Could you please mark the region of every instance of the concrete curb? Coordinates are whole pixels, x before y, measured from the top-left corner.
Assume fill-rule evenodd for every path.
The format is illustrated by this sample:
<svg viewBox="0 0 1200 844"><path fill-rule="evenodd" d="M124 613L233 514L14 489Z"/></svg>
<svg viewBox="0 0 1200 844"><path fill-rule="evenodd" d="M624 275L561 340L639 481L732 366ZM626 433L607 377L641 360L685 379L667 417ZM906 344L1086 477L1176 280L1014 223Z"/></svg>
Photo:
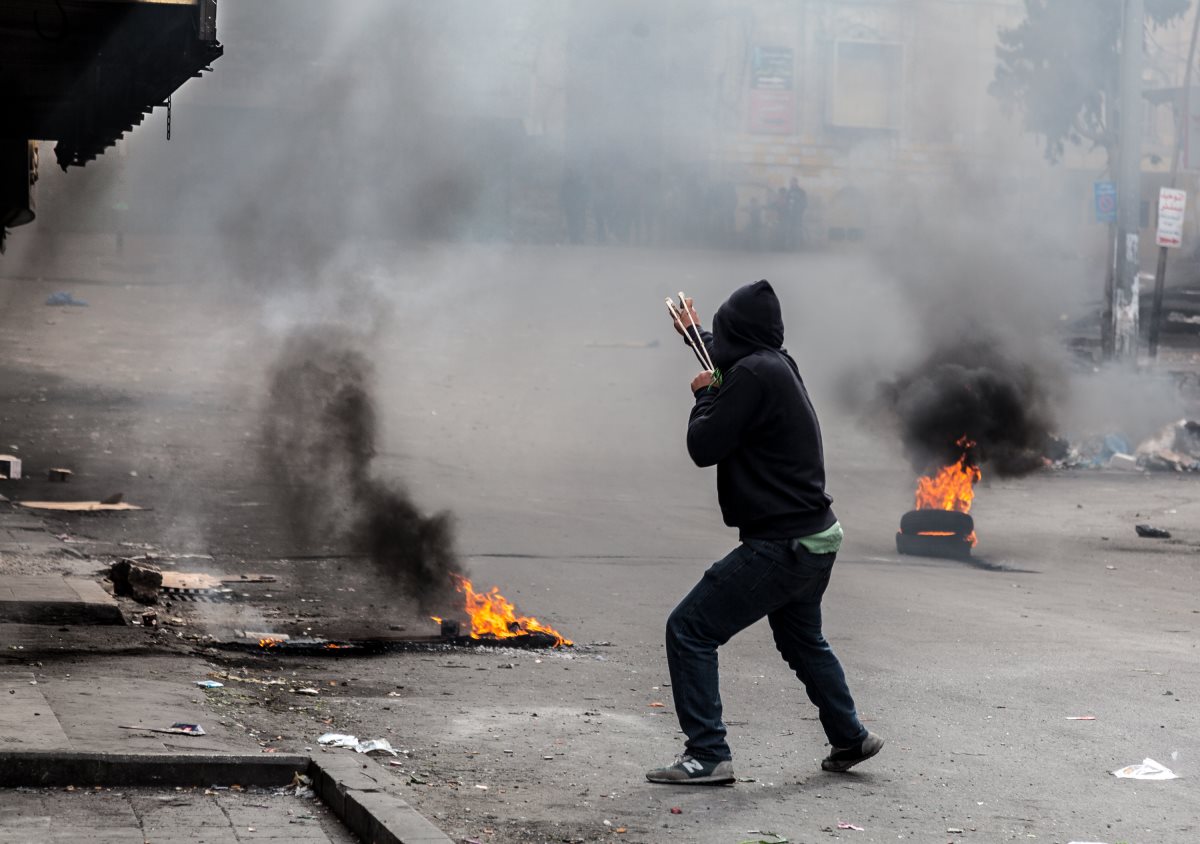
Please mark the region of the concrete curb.
<svg viewBox="0 0 1200 844"><path fill-rule="evenodd" d="M328 751L313 757L309 772L317 793L342 821L345 826L367 844L453 844L452 840L402 799L385 788L389 779L383 769L358 754L344 751Z"/></svg>
<svg viewBox="0 0 1200 844"><path fill-rule="evenodd" d="M233 785L275 787L291 783L294 773L308 770L309 758L301 755L161 754L117 753L74 751L2 751L0 755L0 787L62 787L69 786L196 787L212 785Z"/></svg>
<svg viewBox="0 0 1200 844"><path fill-rule="evenodd" d="M68 786L193 787L236 784L246 786L276 787L291 784L295 773L304 772L312 779L314 791L352 833L368 844L453 844L452 840L403 800L386 789L390 779L381 768L361 755L344 751L322 752L317 756L274 754L269 755L112 753L79 751L1 751L0 756L0 788L32 787L55 788Z"/></svg>

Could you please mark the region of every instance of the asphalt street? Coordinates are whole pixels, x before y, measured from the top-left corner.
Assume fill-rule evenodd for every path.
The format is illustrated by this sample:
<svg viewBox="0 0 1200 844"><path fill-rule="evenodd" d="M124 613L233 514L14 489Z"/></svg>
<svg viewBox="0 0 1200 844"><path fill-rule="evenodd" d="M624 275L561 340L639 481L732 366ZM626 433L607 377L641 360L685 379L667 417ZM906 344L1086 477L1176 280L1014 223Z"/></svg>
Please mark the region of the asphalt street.
<svg viewBox="0 0 1200 844"><path fill-rule="evenodd" d="M31 479L0 488L10 498L99 498L119 491L146 512L53 516L49 524L95 562L135 549L177 556L165 564L190 571L276 573L281 580L230 606L179 606L187 634L224 636L238 628L333 636L384 631L436 632L385 575L343 549L299 543L264 463L260 414L266 373L281 336L315 320L338 320L360 329L373 356L383 430L374 471L404 485L421 508L453 512L459 550L478 586L497 585L522 611L558 628L578 645L558 652L450 648L352 660L230 655L172 635L162 649L204 653L218 669L312 685L320 694L305 698L249 683L207 694L213 719L268 738L277 750L303 750L328 730L389 739L403 753L387 764L403 797L456 839L502 842L548 841L737 842L783 836L792 842L1192 842L1200 839L1198 675L1200 488L1192 476L1068 469L1003 480L985 474L973 511L980 540L974 564L897 556L893 536L915 485L897 439L865 405L848 402L921 351L917 307L866 258L445 246L379 254L342 277L325 267L323 287L201 273L171 245L133 242L120 260L100 240L66 245L47 267L8 263L0 280L0 445L19 448ZM642 775L680 752L661 638L667 612L736 540L717 512L714 471L692 467L682 444L694 361L669 328L661 300L683 288L706 315L736 284L770 277L782 297L789 340L823 423L830 489L847 536L825 604L826 634L844 663L863 720L889 742L878 758L843 776L819 771L825 740L803 690L776 653L764 623L745 631L721 651L722 686L738 784L726 789L650 786ZM1164 783L1119 780L1109 772L1151 757L1181 777ZM1187 406L1131 406L1113 394L1110 415L1172 421ZM1171 530L1171 540L1138 539L1132 525L1147 521ZM61 289L89 302L88 307L52 308L42 302ZM62 465L77 471L69 486L48 484L44 469ZM72 669L45 657L47 675Z"/></svg>

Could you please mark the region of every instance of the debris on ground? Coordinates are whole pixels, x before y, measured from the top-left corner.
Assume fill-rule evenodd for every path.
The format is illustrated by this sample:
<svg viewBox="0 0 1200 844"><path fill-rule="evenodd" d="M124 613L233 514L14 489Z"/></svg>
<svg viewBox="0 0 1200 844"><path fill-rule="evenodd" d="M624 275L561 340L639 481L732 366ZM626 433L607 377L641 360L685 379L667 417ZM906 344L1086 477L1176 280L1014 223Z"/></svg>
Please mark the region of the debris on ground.
<svg viewBox="0 0 1200 844"><path fill-rule="evenodd" d="M118 596L131 597L142 604L154 604L158 602L159 591L163 585L164 575L157 567L144 563L138 563L128 558L122 558L110 567L109 578L113 584L114 593Z"/></svg>
<svg viewBox="0 0 1200 844"><path fill-rule="evenodd" d="M837 825L838 829L846 830L865 831L863 827L847 822L839 821Z"/></svg>
<svg viewBox="0 0 1200 844"><path fill-rule="evenodd" d="M154 727L135 725L120 725L121 729L145 731L149 732L165 734L197 736L203 736L207 734L201 725L195 724L191 724L179 722L174 724L167 728Z"/></svg>
<svg viewBox="0 0 1200 844"><path fill-rule="evenodd" d="M1096 720L1096 716L1090 715L1085 715L1081 716L1066 716L1066 720L1081 721L1092 721Z"/></svg>
<svg viewBox="0 0 1200 844"><path fill-rule="evenodd" d="M206 573L176 572L163 572L160 586L164 588L177 589L216 589L221 587L223 581Z"/></svg>
<svg viewBox="0 0 1200 844"><path fill-rule="evenodd" d="M87 307L88 303L83 300L75 298L70 292L62 291L51 294L46 300L44 305L51 306L66 306Z"/></svg>
<svg viewBox="0 0 1200 844"><path fill-rule="evenodd" d="M203 680L195 681L195 684L200 687L206 689L224 688L224 684L215 680L207 679Z"/></svg>
<svg viewBox="0 0 1200 844"><path fill-rule="evenodd" d="M1140 471L1137 458L1133 455L1124 453L1115 453L1110 458L1108 464L1108 468L1116 470L1127 471Z"/></svg>
<svg viewBox="0 0 1200 844"><path fill-rule="evenodd" d="M0 454L0 479L16 480L21 478L21 460L13 455L7 454Z"/></svg>
<svg viewBox="0 0 1200 844"><path fill-rule="evenodd" d="M1142 763L1127 766L1112 772L1117 778L1127 778L1143 780L1168 780L1178 778L1175 774L1164 766L1149 758L1145 758Z"/></svg>
<svg viewBox="0 0 1200 844"><path fill-rule="evenodd" d="M226 584L233 583L275 583L279 580L275 575L252 573L247 574L229 575L220 575L218 579L222 583Z"/></svg>
<svg viewBox="0 0 1200 844"><path fill-rule="evenodd" d="M324 746L333 747L351 748L360 753L384 752L395 756L399 753L391 746L389 741L385 739L377 739L361 741L355 736L346 734L326 733L318 737L318 743Z"/></svg>
<svg viewBox="0 0 1200 844"><path fill-rule="evenodd" d="M743 840L737 844L789 844L789 840L785 837L774 832L754 830L750 830L746 834L759 836L760 837Z"/></svg>
<svg viewBox="0 0 1200 844"><path fill-rule="evenodd" d="M675 807L671 807L670 810L671 814L677 815L682 814L682 808L677 806Z"/></svg>
<svg viewBox="0 0 1200 844"><path fill-rule="evenodd" d="M70 512L132 511L145 509L139 506L121 502L112 502L107 501L65 501L61 502L47 501L23 501L15 503L23 508Z"/></svg>
<svg viewBox="0 0 1200 844"><path fill-rule="evenodd" d="M279 679L261 679L249 677L243 677L226 673L212 672L207 675L212 678L217 678L221 680L251 684L269 686L277 686L287 685L286 681Z"/></svg>
<svg viewBox="0 0 1200 844"><path fill-rule="evenodd" d="M1171 538L1170 532L1164 529L1152 526L1148 524L1137 524L1135 528L1137 535L1144 538Z"/></svg>
<svg viewBox="0 0 1200 844"><path fill-rule="evenodd" d="M1166 426L1154 436L1139 444L1136 451L1139 461L1147 469L1159 471L1200 471L1200 422L1186 419L1181 419Z"/></svg>
<svg viewBox="0 0 1200 844"><path fill-rule="evenodd" d="M158 619L157 610L149 609L142 613L141 618L141 623L143 627L150 628L158 628Z"/></svg>

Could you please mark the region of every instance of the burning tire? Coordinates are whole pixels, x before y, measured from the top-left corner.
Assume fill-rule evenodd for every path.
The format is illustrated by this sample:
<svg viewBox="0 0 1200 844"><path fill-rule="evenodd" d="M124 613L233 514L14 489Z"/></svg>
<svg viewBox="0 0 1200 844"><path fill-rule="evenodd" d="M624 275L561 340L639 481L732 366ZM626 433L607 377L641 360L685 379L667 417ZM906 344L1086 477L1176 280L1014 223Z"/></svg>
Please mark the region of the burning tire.
<svg viewBox="0 0 1200 844"><path fill-rule="evenodd" d="M965 536L953 535L908 534L899 531L896 535L896 545L898 553L906 555L966 560L971 558L971 543Z"/></svg>
<svg viewBox="0 0 1200 844"><path fill-rule="evenodd" d="M950 510L928 509L908 511L900 520L900 532L907 535L928 534L948 534L954 537L968 537L974 530L973 518L969 514Z"/></svg>

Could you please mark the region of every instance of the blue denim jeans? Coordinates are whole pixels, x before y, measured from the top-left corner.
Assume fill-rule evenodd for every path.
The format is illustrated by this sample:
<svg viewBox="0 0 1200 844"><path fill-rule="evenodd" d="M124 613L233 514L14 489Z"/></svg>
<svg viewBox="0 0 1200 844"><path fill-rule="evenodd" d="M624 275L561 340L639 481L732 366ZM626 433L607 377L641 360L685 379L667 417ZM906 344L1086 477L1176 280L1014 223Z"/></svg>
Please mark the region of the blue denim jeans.
<svg viewBox="0 0 1200 844"><path fill-rule="evenodd" d="M721 560L713 564L698 583L669 616L666 632L666 646L675 708L683 732L687 735L686 752L700 760L730 760L719 689L717 647L766 615L772 629L777 649L795 672L817 710L828 740L835 747L849 747L868 736L858 717L841 665L821 632L821 600L829 581L836 554L813 554L795 541L747 540Z"/></svg>

